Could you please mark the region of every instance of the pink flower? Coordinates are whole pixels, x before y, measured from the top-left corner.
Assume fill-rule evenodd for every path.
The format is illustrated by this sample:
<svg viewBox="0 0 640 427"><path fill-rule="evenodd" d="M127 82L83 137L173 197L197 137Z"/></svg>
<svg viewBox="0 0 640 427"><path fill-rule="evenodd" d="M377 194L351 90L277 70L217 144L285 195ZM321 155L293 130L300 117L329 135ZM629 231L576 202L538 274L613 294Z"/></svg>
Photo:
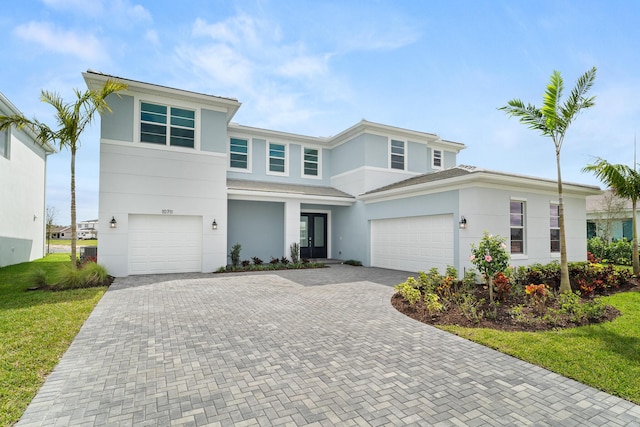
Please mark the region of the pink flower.
<svg viewBox="0 0 640 427"><path fill-rule="evenodd" d="M470 261L474 261L475 259L475 255L471 255L469 258Z"/></svg>
<svg viewBox="0 0 640 427"><path fill-rule="evenodd" d="M506 249L506 245L503 243L500 244L500 245L502 249Z"/></svg>
<svg viewBox="0 0 640 427"><path fill-rule="evenodd" d="M485 257L485 261L487 262L491 262L492 261L492 257L490 255L486 255Z"/></svg>

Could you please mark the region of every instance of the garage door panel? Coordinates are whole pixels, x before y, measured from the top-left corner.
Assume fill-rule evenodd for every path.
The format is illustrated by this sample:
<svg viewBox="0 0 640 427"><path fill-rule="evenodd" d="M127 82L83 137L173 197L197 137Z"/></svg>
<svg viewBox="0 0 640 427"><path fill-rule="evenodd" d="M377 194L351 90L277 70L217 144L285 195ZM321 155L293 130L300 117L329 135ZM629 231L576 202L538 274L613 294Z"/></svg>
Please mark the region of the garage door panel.
<svg viewBox="0 0 640 427"><path fill-rule="evenodd" d="M426 271L436 266L443 273L447 265L453 265L453 215L436 215L432 216L426 216L377 220L371 220L371 266L410 271Z"/></svg>
<svg viewBox="0 0 640 427"><path fill-rule="evenodd" d="M201 270L202 250L202 218L195 216L129 215L129 274L150 274L188 272L196 272Z"/></svg>

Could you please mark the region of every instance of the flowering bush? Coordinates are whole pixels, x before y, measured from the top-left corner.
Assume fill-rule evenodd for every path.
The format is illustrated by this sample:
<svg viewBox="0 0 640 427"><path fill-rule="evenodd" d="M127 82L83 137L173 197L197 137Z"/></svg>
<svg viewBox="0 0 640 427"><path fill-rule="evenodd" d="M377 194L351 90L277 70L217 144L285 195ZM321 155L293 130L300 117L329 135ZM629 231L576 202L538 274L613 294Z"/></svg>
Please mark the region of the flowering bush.
<svg viewBox="0 0 640 427"><path fill-rule="evenodd" d="M485 277L489 290L490 300L493 301L493 278L497 273L504 272L509 266L509 255L506 249L505 238L489 234L485 231L482 238L477 247L473 243L471 246L471 253L470 260L481 274Z"/></svg>
<svg viewBox="0 0 640 427"><path fill-rule="evenodd" d="M531 284L525 287L525 293L530 297L535 310L538 315L543 315L546 310L546 301L549 294L549 288L544 284Z"/></svg>

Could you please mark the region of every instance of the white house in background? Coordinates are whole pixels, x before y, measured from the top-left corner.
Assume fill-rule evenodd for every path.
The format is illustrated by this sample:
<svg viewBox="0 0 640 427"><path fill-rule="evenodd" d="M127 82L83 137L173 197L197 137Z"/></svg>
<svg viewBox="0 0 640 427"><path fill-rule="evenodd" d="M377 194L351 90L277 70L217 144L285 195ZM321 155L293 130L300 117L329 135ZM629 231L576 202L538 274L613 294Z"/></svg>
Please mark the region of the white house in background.
<svg viewBox="0 0 640 427"><path fill-rule="evenodd" d="M486 170L469 166L457 166L456 157L466 145L441 139L438 135L394 127L363 120L333 137L314 137L246 126L230 122L240 106L239 101L115 77L130 86L120 96L112 95L107 99L113 112L101 116L98 260L114 275L178 272L210 272L227 263L230 246L240 242L242 259L288 256L291 243L300 243L302 258L359 259L364 265L411 271L454 265L460 272L469 267L470 244L479 242L484 230L507 237L514 265L522 265L559 259L558 201L555 181ZM585 197L601 193L598 187L564 183L567 246L568 260L586 260ZM100 88L111 76L91 71L83 74L89 88Z"/></svg>
<svg viewBox="0 0 640 427"><path fill-rule="evenodd" d="M77 224L77 233L78 239L97 239L97 233L98 219L88 220L82 221Z"/></svg>
<svg viewBox="0 0 640 427"><path fill-rule="evenodd" d="M586 205L587 211L587 238L598 236L606 240L616 240L625 239L630 241L633 239L632 218L632 204L630 199L622 199L617 196L611 190L607 190L602 194L587 197Z"/></svg>
<svg viewBox="0 0 640 427"><path fill-rule="evenodd" d="M35 142L35 136L26 129L19 130L12 128L0 132L0 193L0 267L28 261L43 257L45 253L45 195L46 161L47 155L55 151L50 145L41 146ZM0 92L0 116L20 114L19 110Z"/></svg>

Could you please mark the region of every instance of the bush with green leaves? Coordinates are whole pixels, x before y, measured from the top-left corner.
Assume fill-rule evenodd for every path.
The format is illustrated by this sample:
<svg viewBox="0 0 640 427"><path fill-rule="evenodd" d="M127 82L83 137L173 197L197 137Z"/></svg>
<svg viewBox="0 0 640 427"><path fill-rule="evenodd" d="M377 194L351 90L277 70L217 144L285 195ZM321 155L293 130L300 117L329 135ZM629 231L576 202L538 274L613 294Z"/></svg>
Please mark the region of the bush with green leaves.
<svg viewBox="0 0 640 427"><path fill-rule="evenodd" d="M596 258L600 258L605 263L612 263L620 265L632 265L632 242L624 238L608 243L599 237L593 237L587 241L587 251L591 253Z"/></svg>
<svg viewBox="0 0 640 427"><path fill-rule="evenodd" d="M445 307L440 301L438 295L430 293L424 295L424 302L426 311L432 316L443 311Z"/></svg>
<svg viewBox="0 0 640 427"><path fill-rule="evenodd" d="M299 243L295 242L290 245L290 253L291 261L295 264L299 262L300 247Z"/></svg>
<svg viewBox="0 0 640 427"><path fill-rule="evenodd" d="M229 256L231 260L231 266L236 267L240 266L240 260L241 244L237 243L232 246L232 247L230 251Z"/></svg>
<svg viewBox="0 0 640 427"><path fill-rule="evenodd" d="M400 293L403 298L412 306L414 305L421 299L422 295L419 289L414 286L415 280L413 277L409 277L407 281L399 284L394 287L395 290ZM409 280L413 278L413 281Z"/></svg>
<svg viewBox="0 0 640 427"><path fill-rule="evenodd" d="M509 266L509 254L505 243L506 239L500 236L490 234L485 231L482 238L476 247L475 243L471 245L471 253L470 260L484 277L488 286L489 290L490 301L493 301L493 277L498 273L506 271Z"/></svg>

